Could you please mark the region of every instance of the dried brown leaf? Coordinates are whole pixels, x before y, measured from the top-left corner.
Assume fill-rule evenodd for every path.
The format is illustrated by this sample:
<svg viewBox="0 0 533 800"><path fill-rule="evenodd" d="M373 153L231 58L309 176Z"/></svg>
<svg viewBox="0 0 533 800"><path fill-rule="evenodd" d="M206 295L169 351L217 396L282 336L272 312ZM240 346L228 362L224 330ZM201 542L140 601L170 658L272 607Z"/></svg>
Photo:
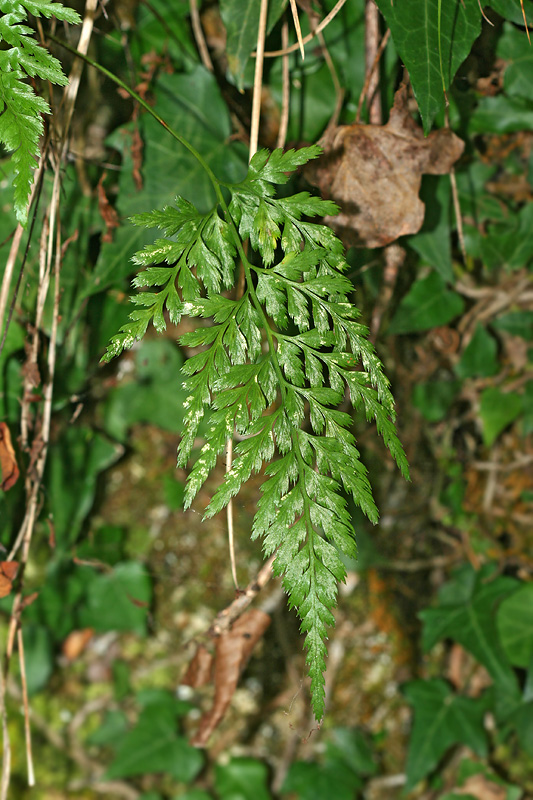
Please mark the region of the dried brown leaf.
<svg viewBox="0 0 533 800"><path fill-rule="evenodd" d="M14 449L12 443L9 428L5 422L0 422L0 464L2 481L0 485L1 490L6 492L14 486L19 476L19 470Z"/></svg>
<svg viewBox="0 0 533 800"><path fill-rule="evenodd" d="M12 590L12 583L16 576L19 566L18 562L12 561L2 561L0 564L0 598L6 597Z"/></svg>
<svg viewBox="0 0 533 800"><path fill-rule="evenodd" d="M484 800L504 800L507 796L507 791L505 787L495 783L482 774L477 774L469 777L462 787L454 789L454 793L458 795L467 795Z"/></svg>
<svg viewBox="0 0 533 800"><path fill-rule="evenodd" d="M194 688L198 688L207 684L211 680L213 660L213 654L203 644L199 644L194 655L190 662L186 672L181 682L182 685L186 685Z"/></svg>
<svg viewBox="0 0 533 800"><path fill-rule="evenodd" d="M417 233L422 225L425 208L418 196L422 174L447 174L463 152L465 143L449 130L438 130L425 137L422 130L411 117L408 108L406 87L402 86L397 92L388 123L383 126L357 124L337 127L323 144L325 156L306 169L306 176L310 182L319 187L323 196L336 202L341 209L338 217L325 217L325 222L337 231L347 246L382 247L404 235Z"/></svg>
<svg viewBox="0 0 533 800"><path fill-rule="evenodd" d="M94 635L94 629L89 628L79 630L75 630L70 633L63 642L62 647L63 655L70 661L75 661L84 651Z"/></svg>
<svg viewBox="0 0 533 800"><path fill-rule="evenodd" d="M256 644L263 635L270 623L270 616L257 609L250 609L237 619L230 630L222 633L217 639L213 672L215 687L215 695L212 708L204 714L200 722L199 728L191 743L195 746L200 747L205 746L210 736L221 721L229 706L238 683L239 678Z"/></svg>

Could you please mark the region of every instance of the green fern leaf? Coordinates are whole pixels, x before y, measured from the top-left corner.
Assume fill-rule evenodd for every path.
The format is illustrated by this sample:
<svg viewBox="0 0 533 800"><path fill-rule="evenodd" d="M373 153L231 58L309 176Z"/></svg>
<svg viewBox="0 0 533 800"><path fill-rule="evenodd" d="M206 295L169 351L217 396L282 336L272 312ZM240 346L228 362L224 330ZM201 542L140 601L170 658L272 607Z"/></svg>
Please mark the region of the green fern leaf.
<svg viewBox="0 0 533 800"><path fill-rule="evenodd" d="M379 518L367 474L354 440L351 415L337 409L347 390L355 408L363 408L406 476L408 466L394 427L394 404L387 379L350 298L353 288L344 274L346 268L342 245L331 230L307 218L336 212L335 205L304 193L276 199L273 184L285 184L289 173L320 153L316 146L296 151L259 151L252 160L246 180L226 187L232 195L228 208L217 208L203 216L180 197L174 207L135 216L134 223L163 230L165 236L134 256L135 263L147 268L136 277L133 285L153 289L138 295L131 319L109 346L111 354L132 343L152 319L157 328L165 325L164 311L211 320L180 338L182 346L202 348L184 363L186 399L183 436L178 449L178 464L185 467L197 444L199 448L187 481L184 507L189 507L234 433L239 434L232 465L206 508L207 518L221 511L253 475L264 471L265 477L252 528L252 538L262 537L266 555L275 553L274 572L282 578L291 606L297 609L305 637L314 714L320 719L324 709L325 638L334 618L338 582L346 576L341 555L356 557L355 535L346 499L348 494L373 523ZM223 296L222 290L233 285L237 249L243 262L245 285L240 299ZM197 443L200 422L206 419L207 439ZM251 257L245 258L243 243L247 242Z"/></svg>
<svg viewBox="0 0 533 800"><path fill-rule="evenodd" d="M14 187L14 207L17 219L22 225L26 224L28 211L27 206L33 180L34 164L40 153L39 140L43 132L42 114L50 113L49 105L34 93L32 87L25 83L26 77L36 77L64 87L67 82L59 61L33 40L33 29L21 24L29 13L35 16L55 17L75 25L82 20L74 10L65 8L58 3L53 3L24 0L0 0L0 43L4 42L9 47L0 51L0 141L12 155L15 170Z"/></svg>

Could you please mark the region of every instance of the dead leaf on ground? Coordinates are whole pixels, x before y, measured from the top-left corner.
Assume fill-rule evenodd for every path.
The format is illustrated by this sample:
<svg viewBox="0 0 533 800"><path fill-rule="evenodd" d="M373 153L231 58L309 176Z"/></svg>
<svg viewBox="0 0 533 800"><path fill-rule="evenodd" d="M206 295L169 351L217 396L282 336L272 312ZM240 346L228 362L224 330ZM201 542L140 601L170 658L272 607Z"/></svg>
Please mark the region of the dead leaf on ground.
<svg viewBox="0 0 533 800"><path fill-rule="evenodd" d="M70 662L74 661L82 654L93 637L94 633L94 628L86 628L79 630L75 630L70 633L63 642L62 647L63 654Z"/></svg>
<svg viewBox="0 0 533 800"><path fill-rule="evenodd" d="M482 774L477 774L469 777L462 787L454 789L454 794L461 795L468 795L481 800L505 800L507 793L506 787L499 785L492 781Z"/></svg>
<svg viewBox="0 0 533 800"><path fill-rule="evenodd" d="M183 681L189 685L197 687L208 681L212 674L215 686L215 694L212 708L202 716L198 730L192 740L193 746L204 747L212 733L220 723L230 704L241 674L256 644L260 640L270 623L269 615L257 609L251 609L244 613L235 622L230 630L222 633L216 640L214 661L204 645L199 646Z"/></svg>
<svg viewBox="0 0 533 800"><path fill-rule="evenodd" d="M213 661L213 654L203 644L199 644L194 655L190 662L185 674L181 681L181 685L185 685L194 688L198 688L207 684L211 680Z"/></svg>
<svg viewBox="0 0 533 800"><path fill-rule="evenodd" d="M425 207L418 195L420 189L422 174L447 174L464 150L464 142L449 130L444 129L433 132L427 137L411 117L408 108L407 87L403 86L397 91L388 123L383 126L357 124L337 127L321 143L325 152L323 157L306 168L305 175L312 184L319 187L323 196L336 202L340 208L339 216L325 218L325 223L334 228L347 246L383 247L401 236L418 232L423 224Z"/></svg>
<svg viewBox="0 0 533 800"><path fill-rule="evenodd" d="M19 565L17 561L2 561L0 564L0 598L8 596L12 590L12 585L17 573Z"/></svg>
<svg viewBox="0 0 533 800"><path fill-rule="evenodd" d="M19 471L9 429L5 422L0 422L0 462L2 481L0 488L5 492L12 488L19 476Z"/></svg>

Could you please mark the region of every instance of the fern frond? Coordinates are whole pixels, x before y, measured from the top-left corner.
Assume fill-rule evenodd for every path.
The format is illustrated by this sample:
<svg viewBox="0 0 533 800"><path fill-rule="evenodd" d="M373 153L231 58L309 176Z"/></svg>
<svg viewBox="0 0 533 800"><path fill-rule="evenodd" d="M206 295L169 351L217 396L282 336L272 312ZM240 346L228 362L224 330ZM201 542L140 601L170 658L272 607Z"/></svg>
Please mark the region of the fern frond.
<svg viewBox="0 0 533 800"><path fill-rule="evenodd" d="M64 7L59 3L34 0L0 0L0 43L4 42L9 47L0 51L0 141L12 154L15 169L14 188L14 207L18 221L25 226L27 219L27 205L33 179L33 172L39 153L39 140L43 130L42 114L50 112L48 104L34 93L33 88L25 82L26 77L36 77L64 87L67 82L59 61L33 40L34 30L22 24L29 13L35 16L54 17L73 24L79 23L81 19L77 12Z"/></svg>
<svg viewBox="0 0 533 800"><path fill-rule="evenodd" d="M107 357L133 341L152 319L156 326L164 325L163 312L171 296L176 319L182 314L211 320L211 324L181 336L181 345L202 348L183 364L187 394L183 436L178 451L178 465L185 466L194 448L201 421L206 418L207 434L188 477L184 507L188 507L210 474L234 431L240 435L231 468L214 494L205 512L207 518L221 511L254 473L266 473L252 528L252 538L262 537L266 555L276 553L274 572L282 577L291 607L297 608L305 638L314 713L320 719L324 709L325 638L334 618L338 582L346 576L341 556L356 557L355 535L346 498L348 494L374 524L378 516L366 470L360 458L352 428L352 416L337 409L347 390L355 408L363 408L406 476L407 463L394 426L394 406L389 383L350 298L352 287L346 276L342 245L330 229L304 218L335 212L335 205L303 193L278 199L272 184L286 183L288 173L320 153L316 146L296 151L257 152L244 182L225 186L231 193L230 210L216 208L203 216L179 197L174 207L136 216L134 223L161 229L166 235L134 256L135 263L147 268L133 281L137 287L159 287L157 292L137 295L137 310L110 346ZM222 295L220 290L233 284L237 250L243 262L246 288L238 301ZM262 262L258 266L245 257L242 243L246 241ZM276 264L280 246L284 256Z"/></svg>

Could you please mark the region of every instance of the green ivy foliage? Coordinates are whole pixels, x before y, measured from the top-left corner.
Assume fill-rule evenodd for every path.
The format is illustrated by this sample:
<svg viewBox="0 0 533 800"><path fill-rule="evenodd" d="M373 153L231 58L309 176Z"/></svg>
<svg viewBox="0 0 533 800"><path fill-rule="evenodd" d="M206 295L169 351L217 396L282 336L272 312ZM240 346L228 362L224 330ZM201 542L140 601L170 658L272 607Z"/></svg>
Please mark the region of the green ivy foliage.
<svg viewBox="0 0 533 800"><path fill-rule="evenodd" d="M184 433L178 450L178 465L185 466L190 459L200 423L207 412L208 436L189 473L184 504L189 507L235 430L239 436L234 463L208 505L206 518L221 511L251 475L265 469L266 476L254 521L252 537L263 537L265 555L276 553L274 573L283 576L291 607L297 608L305 634L314 713L319 720L324 710L325 639L328 627L333 625L338 581L346 576L341 556L356 556L355 536L346 498L348 493L373 523L379 519L368 478L357 448L350 415L338 408L347 391L355 409L364 409L367 420L373 420L404 476L408 476L407 462L394 428L394 405L387 378L350 298L352 286L344 274L346 266L342 244L330 229L307 219L336 212L335 205L304 192L277 199L274 186L288 182L288 174L321 153L319 146L284 152L261 150L252 159L246 179L237 184L221 184L232 197L228 207L218 204L205 215L179 196L173 206L132 217L135 225L162 230L165 235L133 256L135 264L146 268L133 280L136 288L151 288L131 298L136 308L109 346L103 360L109 360L144 336L150 321L159 332L165 329L165 309L171 321L178 324L183 314L212 321L180 337L182 346L203 348L183 364L187 394ZM234 300L223 293L236 284L237 256L242 264L245 279L243 295ZM258 257L259 266L245 256L245 242Z"/></svg>

